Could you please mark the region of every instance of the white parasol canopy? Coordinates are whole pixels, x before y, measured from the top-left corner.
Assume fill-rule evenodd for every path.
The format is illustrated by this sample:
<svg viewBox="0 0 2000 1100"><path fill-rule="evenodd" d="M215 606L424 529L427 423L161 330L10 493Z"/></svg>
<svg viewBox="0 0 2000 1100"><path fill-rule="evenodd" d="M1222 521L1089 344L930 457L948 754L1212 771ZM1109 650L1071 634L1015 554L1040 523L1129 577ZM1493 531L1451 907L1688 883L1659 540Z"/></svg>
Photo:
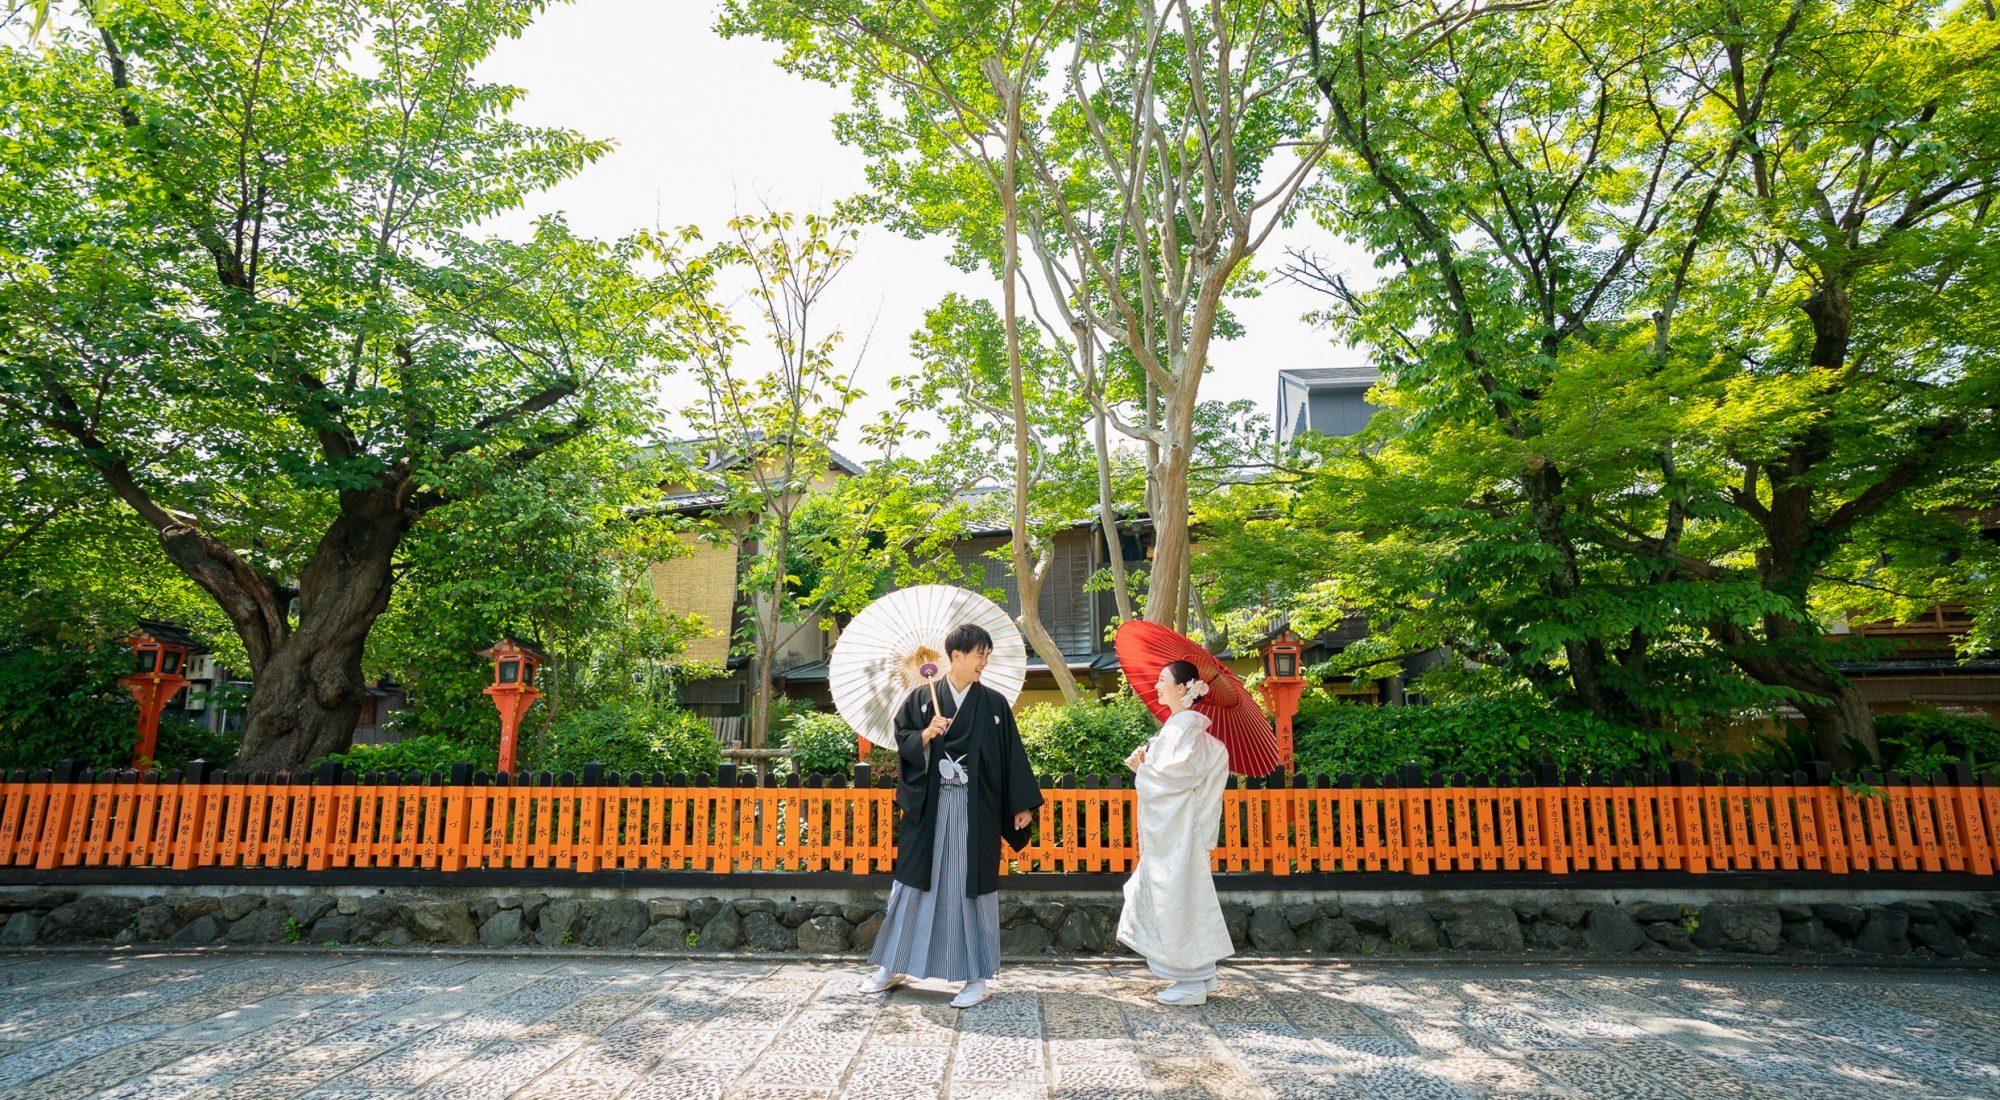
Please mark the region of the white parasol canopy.
<svg viewBox="0 0 2000 1100"><path fill-rule="evenodd" d="M994 647L980 682L1001 693L1011 705L1025 684L1027 650L1020 632L1004 610L978 593L950 585L926 585L896 590L868 605L842 632L829 661L829 684L837 711L855 731L876 745L894 749L893 714L909 693L925 682L919 670L926 662L935 662L941 678L947 665L943 640L952 629L967 622L982 627L993 637Z"/></svg>

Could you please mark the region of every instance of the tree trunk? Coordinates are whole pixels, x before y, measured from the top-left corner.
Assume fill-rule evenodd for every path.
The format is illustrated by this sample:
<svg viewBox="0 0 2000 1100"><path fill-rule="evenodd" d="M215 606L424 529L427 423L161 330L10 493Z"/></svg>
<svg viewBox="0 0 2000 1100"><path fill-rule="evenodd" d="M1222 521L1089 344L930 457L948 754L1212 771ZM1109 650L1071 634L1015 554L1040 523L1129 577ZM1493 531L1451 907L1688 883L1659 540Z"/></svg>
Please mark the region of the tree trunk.
<svg viewBox="0 0 2000 1100"><path fill-rule="evenodd" d="M235 768L244 771L299 772L329 754L349 749L366 692L361 667L362 645L314 638L302 630L276 651L254 675L254 686L246 711L246 727Z"/></svg>
<svg viewBox="0 0 2000 1100"><path fill-rule="evenodd" d="M1792 617L1765 616L1765 642L1776 654L1754 666L1739 662L1752 676L1765 683L1791 688L1818 698L1798 701L1821 758L1843 768L1879 762L1880 752L1871 711L1859 688L1823 659L1796 651L1819 641L1807 602L1814 576L1832 555L1839 536L1816 519L1814 469L1832 453L1833 441L1823 425L1811 425L1793 442L1780 460L1762 468L1770 487L1770 505L1751 512L1764 532L1765 544L1756 554L1761 587L1784 598L1793 609ZM1821 286L1799 306L1811 321L1815 336L1810 361L1814 367L1832 369L1845 365L1851 341L1852 309L1843 279L1827 270Z"/></svg>
<svg viewBox="0 0 2000 1100"><path fill-rule="evenodd" d="M1002 202L1004 219L1003 248L1003 318L1010 378L1014 435L1015 475L1011 540L1012 562L1021 609L1017 624L1035 653L1041 656L1066 702L1075 702L1079 697L1077 686L1067 667L1066 659L1039 619L1039 598L1042 579L1054 552L1053 539L1040 555L1032 557L1027 506L1031 479L1031 451L1020 348L1017 300L1019 229L1016 173L1020 130L1019 105L1020 83L1012 80L1002 85L1007 105L1007 125Z"/></svg>
<svg viewBox="0 0 2000 1100"><path fill-rule="evenodd" d="M1135 616L1124 558L1115 503L1113 471L1108 439L1107 416L1102 404L1104 397L1100 392L1093 402L1094 409L1093 422L1098 479L1100 529L1107 549L1117 613L1121 621L1132 620ZM1079 341L1079 355L1084 359L1086 377L1095 382L1095 372L1092 366L1093 340L1086 333Z"/></svg>
<svg viewBox="0 0 2000 1100"><path fill-rule="evenodd" d="M770 738L770 714L774 699L773 683L775 672L776 648L782 627L782 602L786 577L789 534L789 513L785 510L777 517L777 531L773 550L776 576L766 597L771 602L767 611L760 613L753 597L750 609L752 621L755 626L755 643L748 674L752 679L752 696L750 705L749 740L751 748L766 748ZM791 484L789 469L785 484Z"/></svg>
<svg viewBox="0 0 2000 1100"><path fill-rule="evenodd" d="M1032 651L1043 659L1066 702L1074 702L1082 697L1074 677L1067 668L1066 656L1048 633L1039 616L1039 600L1043 579L1053 559L1056 544L1051 540L1023 573L1017 565L1017 585L1022 611L1016 621Z"/></svg>
<svg viewBox="0 0 2000 1100"><path fill-rule="evenodd" d="M1812 518L1812 487L1803 480L1827 441L1810 430L1781 466L1766 468L1773 485L1771 504L1757 516L1766 538L1756 557L1761 588L1783 597L1793 610L1789 616L1765 615L1763 622L1765 655L1736 663L1758 681L1815 696L1795 703L1805 717L1821 758L1841 767L1871 764L1880 758L1872 715L1860 689L1825 661L1806 650L1823 644L1809 611L1808 600L1812 577L1831 552L1832 542Z"/></svg>
<svg viewBox="0 0 2000 1100"><path fill-rule="evenodd" d="M1807 667L1802 678L1813 682L1803 689L1826 701L1802 700L1796 704L1805 717L1821 758L1840 768L1862 766L1880 761L1880 749L1869 704L1858 686L1830 669Z"/></svg>
<svg viewBox="0 0 2000 1100"><path fill-rule="evenodd" d="M1190 552L1188 472L1191 458L1188 443L1193 439L1194 387L1184 386L1166 397L1163 433L1167 441L1159 448L1151 479L1154 489L1152 517L1156 538L1149 580L1146 620L1172 629L1176 623L1185 623L1186 592L1183 582Z"/></svg>
<svg viewBox="0 0 2000 1100"><path fill-rule="evenodd" d="M1767 685L1789 689L1804 696L1793 703L1801 712L1814 739L1816 756L1841 769L1878 763L1880 754L1871 711L1858 686L1824 662L1783 656L1786 640L1799 640L1799 625L1788 620L1766 617L1765 639L1760 641L1741 628L1726 622L1711 623L1710 632L1733 650L1732 659L1749 677Z"/></svg>
<svg viewBox="0 0 2000 1100"><path fill-rule="evenodd" d="M266 635L249 648L253 656L262 648L266 655L251 667L255 685L246 710L246 726L236 767L246 771L300 771L322 756L349 748L366 692L361 662L369 629L389 603L394 553L413 520L396 489L380 488L342 493L341 511L300 575L298 627L275 639ZM236 624L240 632L265 629L262 621Z"/></svg>
<svg viewBox="0 0 2000 1100"><path fill-rule="evenodd" d="M1564 526L1565 509L1561 501L1562 479L1559 469L1545 461L1528 469L1522 478L1531 518L1539 539L1557 553L1557 564L1545 583L1546 592L1555 600L1572 600L1580 589L1580 576L1574 544ZM1608 659L1601 641L1593 638L1565 641L1564 646L1572 687L1579 702L1600 718L1612 718L1611 702L1601 676Z"/></svg>

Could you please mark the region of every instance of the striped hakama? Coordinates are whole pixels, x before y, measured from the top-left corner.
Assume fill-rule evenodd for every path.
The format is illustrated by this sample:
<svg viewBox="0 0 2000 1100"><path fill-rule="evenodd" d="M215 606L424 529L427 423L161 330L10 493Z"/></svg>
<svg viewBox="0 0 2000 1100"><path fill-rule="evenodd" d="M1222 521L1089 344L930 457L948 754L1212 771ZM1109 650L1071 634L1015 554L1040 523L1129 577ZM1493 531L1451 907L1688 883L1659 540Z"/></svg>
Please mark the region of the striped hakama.
<svg viewBox="0 0 2000 1100"><path fill-rule="evenodd" d="M997 891L970 898L966 893L969 839L967 785L960 783L940 783L930 890L918 890L898 881L892 885L883 921L869 963L916 978L957 981L993 978L998 969L1000 935Z"/></svg>

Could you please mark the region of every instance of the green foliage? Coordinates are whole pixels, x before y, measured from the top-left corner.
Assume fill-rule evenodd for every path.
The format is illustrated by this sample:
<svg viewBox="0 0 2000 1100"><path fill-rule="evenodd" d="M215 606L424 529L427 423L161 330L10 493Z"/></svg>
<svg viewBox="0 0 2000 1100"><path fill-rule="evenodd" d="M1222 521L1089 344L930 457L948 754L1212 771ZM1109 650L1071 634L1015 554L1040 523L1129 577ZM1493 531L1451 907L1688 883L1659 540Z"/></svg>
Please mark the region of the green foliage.
<svg viewBox="0 0 2000 1100"><path fill-rule="evenodd" d="M1884 751L1885 765L1891 769L1929 775L1948 763L1964 762L1977 771L2000 771L2000 723L1988 717L1949 712L1927 704L1909 712L1878 716L1875 723Z"/></svg>
<svg viewBox="0 0 2000 1100"><path fill-rule="evenodd" d="M238 737L234 733L210 729L196 721L171 714L163 714L159 726L154 765L162 769L184 768L190 761L201 760L212 765L227 768L232 764L237 751ZM129 757L129 744L123 754Z"/></svg>
<svg viewBox="0 0 2000 1100"><path fill-rule="evenodd" d="M685 552L672 517L646 516L642 509L657 497L661 469L621 443L590 441L572 445L517 475L495 479L481 493L431 512L403 541L403 572L389 608L371 634L366 668L404 686L410 706L395 716L396 730L407 737L434 736L486 748L480 758L490 760L498 733L498 713L481 690L491 682L491 663L477 655L505 634L532 641L548 656L539 685L550 695L524 718L523 738L530 741L562 711L671 697L677 677L693 673L668 667L693 631L691 623L662 611L652 593L647 568Z"/></svg>
<svg viewBox="0 0 2000 1100"><path fill-rule="evenodd" d="M793 774L830 776L851 774L855 761L857 734L837 713L807 712L794 715L780 728L784 746L789 752L789 769Z"/></svg>
<svg viewBox="0 0 2000 1100"><path fill-rule="evenodd" d="M720 494L722 501L702 518L710 539L736 546L743 561L739 582L742 611L734 651L751 658L752 691L750 743L765 747L778 716L772 712L774 657L830 605L873 583L866 550L874 527L870 498L848 497L862 510L850 525L818 525L812 545L794 548L796 515L841 476L832 447L861 397L852 361L838 354L845 333L826 319L824 297L853 260L859 225L848 213L794 215L770 212L732 218L726 240L702 254L682 258L666 247L662 262L672 277L686 284L741 286L771 358L753 366L749 330L726 308L689 309L680 336L702 390L686 412L697 438L687 446L685 485ZM862 431L869 446L893 453L904 433L902 416L887 413ZM701 235L692 228L681 231L678 243L695 243ZM810 559L809 578L792 571L801 557Z"/></svg>
<svg viewBox="0 0 2000 1100"><path fill-rule="evenodd" d="M1553 763L1567 771L1649 769L1668 762L1673 754L1657 732L1615 726L1586 714L1554 708L1529 694L1520 692L1494 698L1404 706L1378 706L1338 700L1319 692L1306 695L1294 720L1296 769L1311 774L1385 775L1409 763L1432 771L1517 775L1540 763Z"/></svg>
<svg viewBox="0 0 2000 1100"><path fill-rule="evenodd" d="M1485 674L1488 694L1528 687L1558 710L1584 710L1613 725L1697 733L1784 703L1804 713L1823 759L1869 758L1872 739L1855 687L1834 668L1857 650L1825 641L1825 624L1859 607L1884 616L1991 596L1994 552L1978 517L1999 477L2000 269L1989 199L2000 187L2000 26L1974 5L1627 4L1580 0L1472 16L1438 36L1421 29L1430 9L1329 10L1317 80L1338 137L1313 212L1324 225L1377 258L1381 276L1363 288L1311 263L1291 273L1328 294L1322 320L1382 369L1374 424L1354 440L1309 443L1287 462L1299 472L1204 502L1203 520L1216 536L1200 571L1244 638L1281 616L1309 635L1352 614L1367 616L1371 637L1340 656L1343 669L1379 673L1431 647Z"/></svg>
<svg viewBox="0 0 2000 1100"><path fill-rule="evenodd" d="M954 264L993 272L1007 289L1008 324L984 304L948 297L916 336L920 358L950 328L946 358L965 375L947 383L962 399L939 410L977 423L952 435L972 451L1003 449L1017 473L1015 506L1034 515L1015 524L1017 572L1028 557L1022 544L1066 495L1090 498L1089 485L1052 475L1065 452L1112 462L1101 436L1107 421L1131 439L1145 439L1159 567L1177 578L1185 561L1190 457L1202 436L1215 441L1216 416L1199 417L1196 397L1215 342L1239 334L1226 301L1256 293L1251 259L1268 232L1286 219L1324 149L1323 124L1294 27L1315 17L1252 0L1167 9L1143 5L888 5L860 0L730 0L718 21L723 35L756 35L781 46L787 70L852 92L852 108L835 119L836 136L867 154L870 191L857 205L903 233L949 238ZM1078 439L1085 418L1099 430L1095 447ZM1026 406L1017 425L1011 393L1017 380ZM1026 306L1014 301L1017 269L1028 287Z"/></svg>
<svg viewBox="0 0 2000 1100"><path fill-rule="evenodd" d="M612 772L716 774L720 762L719 747L709 723L693 713L657 705L622 701L590 710L569 712L553 723L526 758L525 768L580 774L585 765L596 761Z"/></svg>
<svg viewBox="0 0 2000 1100"><path fill-rule="evenodd" d="M1965 763L1977 772L2000 771L2000 723L1983 716L1949 712L1928 703L1908 712L1876 716L1875 724L1880 748L1872 754L1859 744L1850 746L1853 757L1866 767L1927 777L1950 764ZM1782 722L1753 740L1743 753L1710 755L1703 763L1718 770L1729 769L1758 774L1799 772L1825 757L1810 730L1796 722Z"/></svg>
<svg viewBox="0 0 2000 1100"><path fill-rule="evenodd" d="M498 744L467 743L431 733L392 743L376 745L356 745L341 753L324 758L360 775L379 772L402 776L414 771L427 776L436 770L448 776L454 764L471 762L477 770L493 771Z"/></svg>
<svg viewBox="0 0 2000 1100"><path fill-rule="evenodd" d="M91 650L66 648L46 638L35 642L22 638L0 656L0 768L47 767L62 759L77 759L98 766L122 765L130 761L135 735L135 710L130 696L114 681L130 669L130 656L105 643Z"/></svg>
<svg viewBox="0 0 2000 1100"><path fill-rule="evenodd" d="M0 768L45 768L69 758L95 769L128 767L135 747L137 714L131 697L116 679L132 670L122 630L110 630L88 617L53 619L31 611L15 622L15 632L0 653ZM160 720L155 765L175 769L196 758L225 767L235 756L236 740L232 734L211 732L194 721L167 713ZM57 610L45 604L39 612Z"/></svg>
<svg viewBox="0 0 2000 1100"><path fill-rule="evenodd" d="M1150 739L1159 728L1159 723L1129 688L1122 688L1116 694L1064 704L1041 704L1029 707L1017 717L1022 740L1032 767L1038 775L1060 776L1065 774L1109 776L1129 774L1123 762L1133 749Z"/></svg>
<svg viewBox="0 0 2000 1100"><path fill-rule="evenodd" d="M691 712L642 702L618 701L587 710L570 711L522 745L518 765L521 770L580 774L586 764L602 763L608 773L715 774L720 761L718 744L707 722ZM497 762L497 738L462 740L430 733L387 745L359 746L327 758L361 774L376 770L393 773L449 771L454 763L471 762L476 770L493 771Z"/></svg>
<svg viewBox="0 0 2000 1100"><path fill-rule="evenodd" d="M198 4L77 3L35 42L0 45L0 210L0 422L0 461L31 490L18 527L43 540L90 524L85 509L132 518L160 535L151 552L202 586L242 640L241 663L260 684L247 712L245 745L257 767L302 763L311 741L335 741L361 687L362 643L392 586L397 541L429 512L487 490L579 438L640 436L653 428L652 389L674 347L661 337L687 289L643 273L637 242L581 239L557 216L510 240L491 235L494 222L605 154L609 143L511 117L521 91L479 79L483 60L541 13L543 1L364 3L310 0L278 6L220 0ZM256 676L280 652L316 669L312 678Z"/></svg>
<svg viewBox="0 0 2000 1100"><path fill-rule="evenodd" d="M1884 741L1907 746L1936 746L1955 760L1965 760L1976 767L2000 764L2000 723L1982 714L1965 714L1943 710L1932 704L1923 704L1914 710L1876 716L1876 730Z"/></svg>

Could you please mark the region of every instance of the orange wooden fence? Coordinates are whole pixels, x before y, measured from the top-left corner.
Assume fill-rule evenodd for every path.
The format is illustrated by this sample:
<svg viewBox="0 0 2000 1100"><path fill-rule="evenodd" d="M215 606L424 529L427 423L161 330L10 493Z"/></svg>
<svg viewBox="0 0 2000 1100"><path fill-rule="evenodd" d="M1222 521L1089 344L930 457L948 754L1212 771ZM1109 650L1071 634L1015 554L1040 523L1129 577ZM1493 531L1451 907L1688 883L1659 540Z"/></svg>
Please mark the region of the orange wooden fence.
<svg viewBox="0 0 2000 1100"><path fill-rule="evenodd" d="M11 774L0 785L0 868L71 868L500 869L880 873L894 864L893 791L867 778L757 786L752 777L711 784L586 775L586 782L474 777L462 766L456 778L266 777L208 773ZM1829 774L1753 777L1699 775L1685 767L1639 781L1542 775L1538 781L1404 775L1334 783L1324 776L1242 783L1227 790L1213 865L1217 871L1282 875L1326 872L1589 871L1924 871L1993 875L2000 846L2000 784L1964 769L1926 778L1860 776L1860 788ZM1134 792L1088 780L1046 781L1034 842L1011 859L1006 872L1126 872L1137 858Z"/></svg>

